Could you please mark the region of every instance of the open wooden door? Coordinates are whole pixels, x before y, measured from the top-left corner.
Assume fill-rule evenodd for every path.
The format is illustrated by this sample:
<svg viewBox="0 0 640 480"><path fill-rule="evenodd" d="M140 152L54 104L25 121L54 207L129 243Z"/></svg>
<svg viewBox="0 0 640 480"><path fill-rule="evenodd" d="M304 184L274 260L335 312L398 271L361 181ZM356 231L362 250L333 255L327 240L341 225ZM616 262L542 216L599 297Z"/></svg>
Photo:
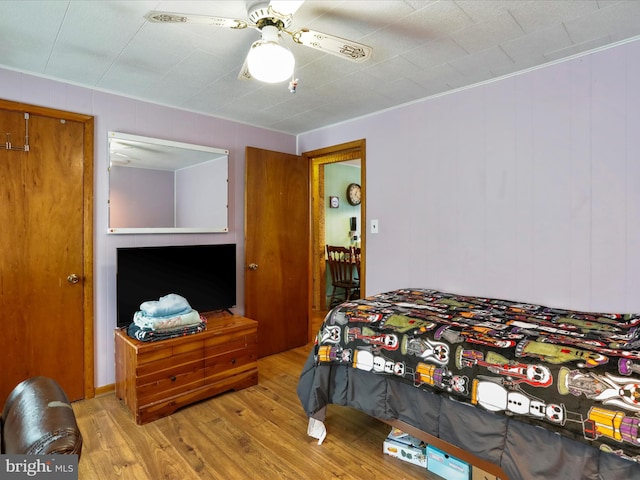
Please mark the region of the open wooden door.
<svg viewBox="0 0 640 480"><path fill-rule="evenodd" d="M307 344L309 335L310 290L309 285L310 272L309 249L310 242L309 171L308 163L300 156L247 147L246 154L245 211L245 316L258 321L258 355L262 357Z"/></svg>

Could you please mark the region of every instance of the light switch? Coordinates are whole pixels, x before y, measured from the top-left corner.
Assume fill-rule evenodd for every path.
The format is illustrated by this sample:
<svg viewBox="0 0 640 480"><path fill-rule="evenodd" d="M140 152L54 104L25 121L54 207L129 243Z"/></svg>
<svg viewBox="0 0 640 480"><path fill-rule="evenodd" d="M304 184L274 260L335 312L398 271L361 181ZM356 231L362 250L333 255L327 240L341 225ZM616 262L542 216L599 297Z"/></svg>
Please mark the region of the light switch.
<svg viewBox="0 0 640 480"><path fill-rule="evenodd" d="M370 232L373 234L377 234L378 232L378 220L376 219L372 219L370 225Z"/></svg>

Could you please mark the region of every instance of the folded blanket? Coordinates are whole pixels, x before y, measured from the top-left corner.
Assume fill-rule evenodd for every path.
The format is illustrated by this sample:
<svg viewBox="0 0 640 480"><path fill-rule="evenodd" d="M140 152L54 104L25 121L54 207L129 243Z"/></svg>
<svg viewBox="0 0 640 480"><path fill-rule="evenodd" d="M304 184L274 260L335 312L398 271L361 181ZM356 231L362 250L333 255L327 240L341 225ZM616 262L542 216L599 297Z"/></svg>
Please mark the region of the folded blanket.
<svg viewBox="0 0 640 480"><path fill-rule="evenodd" d="M159 300L149 301L144 302L140 305L140 309L146 316L171 316L189 312L191 310L191 306L185 298L179 295L173 293L159 298Z"/></svg>
<svg viewBox="0 0 640 480"><path fill-rule="evenodd" d="M202 321L198 311L191 309L186 313L177 315L161 316L147 316L144 312L140 311L135 312L133 320L138 327L156 331L169 330L177 328L196 324Z"/></svg>
<svg viewBox="0 0 640 480"><path fill-rule="evenodd" d="M176 329L159 332L148 329L141 328L134 323L130 324L127 330L127 334L131 337L144 342L164 340L188 335L198 333L206 329L206 322L201 322L197 324L181 327Z"/></svg>

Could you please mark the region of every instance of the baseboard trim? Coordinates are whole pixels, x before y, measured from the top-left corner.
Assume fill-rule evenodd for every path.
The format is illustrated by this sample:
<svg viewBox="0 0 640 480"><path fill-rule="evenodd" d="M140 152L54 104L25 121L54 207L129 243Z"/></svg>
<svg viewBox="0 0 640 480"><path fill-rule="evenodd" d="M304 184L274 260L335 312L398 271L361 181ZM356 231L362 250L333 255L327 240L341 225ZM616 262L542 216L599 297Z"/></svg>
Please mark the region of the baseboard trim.
<svg viewBox="0 0 640 480"><path fill-rule="evenodd" d="M110 384L105 386L97 387L95 390L95 396L99 396L108 394L116 392L115 391L115 384Z"/></svg>

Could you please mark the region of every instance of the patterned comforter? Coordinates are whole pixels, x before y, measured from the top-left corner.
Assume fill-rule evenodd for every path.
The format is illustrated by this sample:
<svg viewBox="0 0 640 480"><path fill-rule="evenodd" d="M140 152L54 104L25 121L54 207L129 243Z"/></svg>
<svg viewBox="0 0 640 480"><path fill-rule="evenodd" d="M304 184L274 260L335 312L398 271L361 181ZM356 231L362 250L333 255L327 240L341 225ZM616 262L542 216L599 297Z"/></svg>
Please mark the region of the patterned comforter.
<svg viewBox="0 0 640 480"><path fill-rule="evenodd" d="M640 461L640 315L579 312L502 300L465 296L424 289L406 289L377 295L340 305L328 314L318 334L314 357L317 364L345 365L399 381L414 387L446 394L452 398L500 415L505 415L526 423L537 425L633 461Z"/></svg>

